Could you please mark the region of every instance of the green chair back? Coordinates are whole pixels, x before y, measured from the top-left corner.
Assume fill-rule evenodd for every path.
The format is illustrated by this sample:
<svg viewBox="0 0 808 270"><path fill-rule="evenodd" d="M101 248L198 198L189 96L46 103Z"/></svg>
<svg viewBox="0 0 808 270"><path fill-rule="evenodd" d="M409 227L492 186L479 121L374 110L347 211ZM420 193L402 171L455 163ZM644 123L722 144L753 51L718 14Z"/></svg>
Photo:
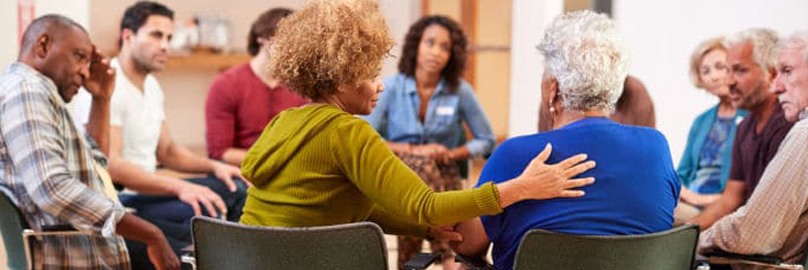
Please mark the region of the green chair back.
<svg viewBox="0 0 808 270"><path fill-rule="evenodd" d="M692 268L699 234L699 227L695 225L686 225L662 232L650 234L636 235L603 236L581 235L557 233L539 229L532 230L524 236L517 251L514 268L520 270L546 269L551 270L638 270L654 269L659 270L687 270Z"/></svg>
<svg viewBox="0 0 808 270"><path fill-rule="evenodd" d="M0 233L2 233L3 242L7 258L7 267L11 270L23 270L27 269L27 265L23 241L22 234L23 229L29 228L27 223L19 210L9 197L0 189Z"/></svg>
<svg viewBox="0 0 808 270"><path fill-rule="evenodd" d="M806 269L808 269L808 246L806 246L803 250L803 255L804 257L802 261L801 260L801 265Z"/></svg>
<svg viewBox="0 0 808 270"><path fill-rule="evenodd" d="M205 217L195 217L192 221L192 228L197 270L229 269L252 270L271 270L275 269L290 270L340 269L361 270L383 270L388 268L386 248L381 228L374 223L364 222L330 226L299 228L290 228L247 226Z"/></svg>

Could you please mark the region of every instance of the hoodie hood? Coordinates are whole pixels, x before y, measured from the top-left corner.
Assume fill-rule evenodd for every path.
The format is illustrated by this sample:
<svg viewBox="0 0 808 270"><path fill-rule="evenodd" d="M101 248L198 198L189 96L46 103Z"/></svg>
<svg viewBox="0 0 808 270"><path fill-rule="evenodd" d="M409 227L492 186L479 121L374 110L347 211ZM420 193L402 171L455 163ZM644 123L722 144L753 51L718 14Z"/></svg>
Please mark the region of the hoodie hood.
<svg viewBox="0 0 808 270"><path fill-rule="evenodd" d="M242 175L254 185L260 186L271 180L282 167L297 153L299 148L307 143L337 118L349 114L330 104L319 104L286 110L276 116L266 127L259 138L248 151L247 155L241 166Z"/></svg>

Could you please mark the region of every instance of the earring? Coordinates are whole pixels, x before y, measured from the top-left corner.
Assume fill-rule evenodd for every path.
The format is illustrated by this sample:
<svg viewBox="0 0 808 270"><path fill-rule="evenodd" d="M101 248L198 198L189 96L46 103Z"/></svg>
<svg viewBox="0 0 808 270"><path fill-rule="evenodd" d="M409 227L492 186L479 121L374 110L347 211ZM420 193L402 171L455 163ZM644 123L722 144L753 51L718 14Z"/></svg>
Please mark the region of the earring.
<svg viewBox="0 0 808 270"><path fill-rule="evenodd" d="M549 107L550 105L549 111L552 117L553 115L554 117L556 110L554 106L554 100L552 97L549 102Z"/></svg>

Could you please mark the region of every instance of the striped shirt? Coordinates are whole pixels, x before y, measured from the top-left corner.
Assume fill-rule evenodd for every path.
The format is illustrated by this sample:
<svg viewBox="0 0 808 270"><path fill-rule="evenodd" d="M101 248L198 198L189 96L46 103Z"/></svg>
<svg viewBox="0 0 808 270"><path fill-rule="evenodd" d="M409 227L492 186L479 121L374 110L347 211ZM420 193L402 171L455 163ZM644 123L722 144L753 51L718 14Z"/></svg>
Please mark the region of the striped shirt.
<svg viewBox="0 0 808 270"><path fill-rule="evenodd" d="M127 251L123 239L115 234L115 225L125 214L123 206L103 194L104 184L95 169L95 162L106 163L99 151L92 149L93 144L77 131L68 110L53 81L29 66L21 63L14 63L6 68L5 72L0 78L0 169L0 184L10 190L26 220L33 230L38 231L44 226L69 224L88 235L39 237L32 244L35 261L33 265L35 269L129 269L130 265Z"/></svg>
<svg viewBox="0 0 808 270"><path fill-rule="evenodd" d="M701 233L699 247L700 251L715 247L731 252L745 254L760 254L779 257L790 263L797 263L802 259L808 236L808 215L804 215L808 209L808 119L803 118L793 126L780 146L777 153L767 167L749 201L735 212L721 219L709 229ZM732 269L766 269L766 267L746 265L734 265Z"/></svg>

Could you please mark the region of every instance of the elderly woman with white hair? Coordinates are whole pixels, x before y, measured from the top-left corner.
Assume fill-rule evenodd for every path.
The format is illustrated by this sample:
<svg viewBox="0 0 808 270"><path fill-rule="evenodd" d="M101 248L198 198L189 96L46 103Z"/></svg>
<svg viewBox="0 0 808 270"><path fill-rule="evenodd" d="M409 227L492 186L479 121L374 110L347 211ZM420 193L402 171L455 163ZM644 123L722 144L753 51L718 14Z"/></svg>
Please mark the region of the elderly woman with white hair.
<svg viewBox="0 0 808 270"><path fill-rule="evenodd" d="M471 256L483 256L489 244L493 244L493 258L497 269L511 269L518 245L523 235L530 229L539 228L557 232L593 235L623 235L653 233L671 228L680 187L665 137L654 129L620 124L608 119L623 88L627 70L627 55L618 36L613 22L605 16L588 11L578 11L565 14L555 19L546 31L538 49L544 57L545 71L541 85L542 95L541 109L551 115L553 130L506 140L492 155L482 172L478 186L491 182L496 183L506 182L521 172L545 145L551 143L555 150L548 161L557 162L575 153L587 153L599 166L579 176L595 176L598 181L581 189L587 194L581 198L526 201L506 207L500 214L468 220L456 227L465 240L454 249L460 254Z"/></svg>

